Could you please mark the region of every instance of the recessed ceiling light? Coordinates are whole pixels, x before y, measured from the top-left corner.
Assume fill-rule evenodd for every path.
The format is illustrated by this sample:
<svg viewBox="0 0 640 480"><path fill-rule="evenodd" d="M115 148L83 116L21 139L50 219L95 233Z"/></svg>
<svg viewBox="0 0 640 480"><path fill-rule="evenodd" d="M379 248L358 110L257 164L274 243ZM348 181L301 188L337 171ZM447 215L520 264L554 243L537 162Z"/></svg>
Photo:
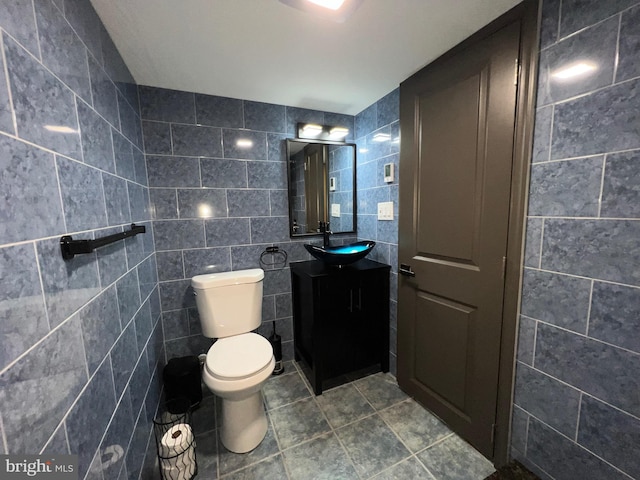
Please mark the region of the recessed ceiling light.
<svg viewBox="0 0 640 480"><path fill-rule="evenodd" d="M335 10L339 9L343 4L345 0L306 0L312 3L328 9Z"/></svg>
<svg viewBox="0 0 640 480"><path fill-rule="evenodd" d="M326 18L338 22L344 22L359 7L363 0L280 0L280 2L287 5L319 17Z"/></svg>
<svg viewBox="0 0 640 480"><path fill-rule="evenodd" d="M591 63L584 62L581 62L559 69L552 73L552 77L562 80L570 79L572 78L590 73L597 69L597 66Z"/></svg>

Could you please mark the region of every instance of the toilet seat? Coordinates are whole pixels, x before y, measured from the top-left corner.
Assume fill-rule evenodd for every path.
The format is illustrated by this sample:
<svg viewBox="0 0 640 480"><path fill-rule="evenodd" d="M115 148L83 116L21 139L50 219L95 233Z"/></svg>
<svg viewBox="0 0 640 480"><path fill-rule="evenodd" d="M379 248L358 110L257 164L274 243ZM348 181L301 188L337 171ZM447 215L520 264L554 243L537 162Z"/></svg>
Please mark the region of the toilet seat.
<svg viewBox="0 0 640 480"><path fill-rule="evenodd" d="M209 374L223 380L240 380L251 376L261 371L269 365L273 356L273 350L269 341L259 334L251 333L243 334L219 339L210 348L206 356L205 367Z"/></svg>

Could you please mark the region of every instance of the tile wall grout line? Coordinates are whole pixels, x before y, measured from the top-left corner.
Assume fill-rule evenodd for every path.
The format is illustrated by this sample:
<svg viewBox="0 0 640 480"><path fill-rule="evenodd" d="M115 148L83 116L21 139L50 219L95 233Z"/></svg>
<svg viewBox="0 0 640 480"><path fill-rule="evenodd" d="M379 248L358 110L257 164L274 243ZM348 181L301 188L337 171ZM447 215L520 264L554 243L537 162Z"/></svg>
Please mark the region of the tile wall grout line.
<svg viewBox="0 0 640 480"><path fill-rule="evenodd" d="M44 64L44 60L42 52L42 48L40 40L39 29L36 12L35 7L35 1L31 0L31 5L32 15L34 23L35 29L35 38L41 63Z"/></svg>
<svg viewBox="0 0 640 480"><path fill-rule="evenodd" d="M540 246L538 254L539 258L538 259L538 267L541 271L542 269L542 262L543 252L544 236L545 222L545 218L542 218L541 221L540 243Z"/></svg>
<svg viewBox="0 0 640 480"><path fill-rule="evenodd" d="M616 39L616 47L614 57L614 65L611 85L615 85L617 79L617 75L619 64L620 45L621 33L622 16L622 12L618 12L617 15L619 15L618 22L617 34Z"/></svg>
<svg viewBox="0 0 640 480"><path fill-rule="evenodd" d="M2 411L0 411L0 430L2 443L4 450L7 454L10 454L9 446L7 437L6 432L4 427Z"/></svg>
<svg viewBox="0 0 640 480"><path fill-rule="evenodd" d="M605 176L606 172L607 159L609 154L604 154L602 162L602 171L600 183L600 187L598 201L598 206L597 217L601 219L603 197L604 191Z"/></svg>
<svg viewBox="0 0 640 480"><path fill-rule="evenodd" d="M529 267L525 266L525 270L537 271L546 273L550 273L562 276L587 280L594 280L600 283L604 283L637 289L640 288L640 285L629 284L620 282L617 282L605 279L590 277L557 271L540 268Z"/></svg>
<svg viewBox="0 0 640 480"><path fill-rule="evenodd" d="M577 414L575 431L574 438L575 443L579 443L578 440L578 435L579 431L580 421L582 406L583 392L580 392L578 400L578 410Z"/></svg>
<svg viewBox="0 0 640 480"><path fill-rule="evenodd" d="M36 264L36 267L39 279L39 283L41 290L42 301L42 305L44 309L45 315L45 319L47 322L47 330L51 332L51 322L49 316L49 312L47 306L44 284L41 266L35 241L32 242L32 247Z"/></svg>
<svg viewBox="0 0 640 480"><path fill-rule="evenodd" d="M3 75L4 75L8 93L9 106L14 130L13 135L14 133L17 138L18 134L17 117L15 112L15 108L13 100L13 93L12 91L9 73L9 67L7 63L7 57L5 51L4 39L2 35L3 29L0 28L0 52L1 58L3 62Z"/></svg>
<svg viewBox="0 0 640 480"><path fill-rule="evenodd" d="M591 282L589 294L588 306L586 322L586 330L585 335L590 338L589 332L591 320L591 315L592 305L593 295L595 280L592 280Z"/></svg>

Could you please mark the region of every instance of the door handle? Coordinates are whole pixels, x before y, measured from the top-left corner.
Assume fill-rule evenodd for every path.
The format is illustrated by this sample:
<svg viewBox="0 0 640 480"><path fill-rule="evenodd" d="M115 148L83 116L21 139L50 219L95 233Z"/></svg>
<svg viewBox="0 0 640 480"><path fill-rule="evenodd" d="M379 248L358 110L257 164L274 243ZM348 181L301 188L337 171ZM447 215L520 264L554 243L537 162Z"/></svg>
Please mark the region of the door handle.
<svg viewBox="0 0 640 480"><path fill-rule="evenodd" d="M400 263L399 273L402 275L411 277L415 277L415 273L410 265Z"/></svg>

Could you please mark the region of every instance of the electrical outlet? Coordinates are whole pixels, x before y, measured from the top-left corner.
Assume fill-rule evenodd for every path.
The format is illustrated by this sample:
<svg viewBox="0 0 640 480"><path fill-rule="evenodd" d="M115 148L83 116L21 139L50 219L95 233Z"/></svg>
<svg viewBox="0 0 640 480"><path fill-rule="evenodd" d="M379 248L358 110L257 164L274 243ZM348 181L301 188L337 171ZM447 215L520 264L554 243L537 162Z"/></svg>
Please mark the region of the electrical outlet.
<svg viewBox="0 0 640 480"><path fill-rule="evenodd" d="M394 218L393 212L394 208L393 202L381 202L377 204L378 206L378 220L393 220Z"/></svg>
<svg viewBox="0 0 640 480"><path fill-rule="evenodd" d="M334 217L340 217L340 209L341 205L339 204L331 204L331 216Z"/></svg>

